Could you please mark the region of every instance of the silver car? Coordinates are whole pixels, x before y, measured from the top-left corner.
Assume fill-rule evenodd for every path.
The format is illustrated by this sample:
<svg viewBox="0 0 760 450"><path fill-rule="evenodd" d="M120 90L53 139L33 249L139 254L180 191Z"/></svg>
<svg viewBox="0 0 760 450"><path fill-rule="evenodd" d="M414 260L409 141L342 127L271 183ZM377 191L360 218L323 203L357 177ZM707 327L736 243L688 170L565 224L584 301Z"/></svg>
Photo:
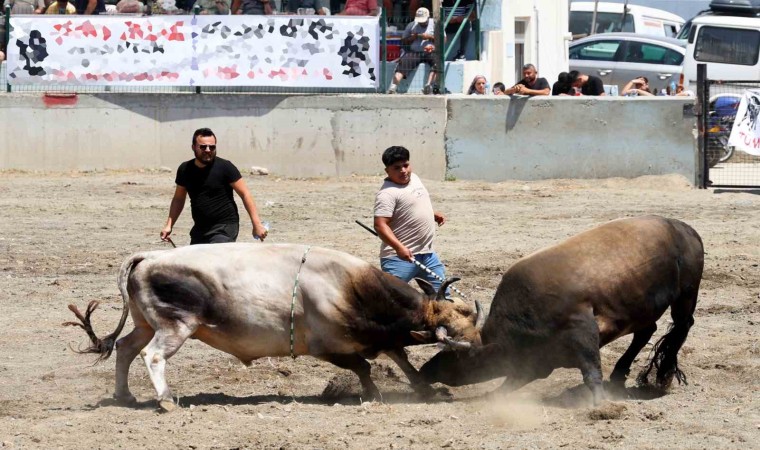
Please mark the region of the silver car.
<svg viewBox="0 0 760 450"><path fill-rule="evenodd" d="M580 73L600 77L605 85L615 85L622 92L623 87L632 79L642 76L648 77L651 92L656 93L664 89L673 81L677 84L683 69L682 66L685 54L685 42L674 38L653 36L631 33L604 33L590 36L574 41L570 44L569 57L569 70L576 70Z"/></svg>

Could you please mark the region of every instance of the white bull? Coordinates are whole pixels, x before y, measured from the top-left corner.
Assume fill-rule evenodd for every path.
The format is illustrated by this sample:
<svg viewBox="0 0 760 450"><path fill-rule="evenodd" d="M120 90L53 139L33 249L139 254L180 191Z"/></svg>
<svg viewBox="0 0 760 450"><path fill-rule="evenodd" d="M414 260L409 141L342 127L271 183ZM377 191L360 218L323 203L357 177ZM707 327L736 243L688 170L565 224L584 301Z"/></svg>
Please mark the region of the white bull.
<svg viewBox="0 0 760 450"><path fill-rule="evenodd" d="M377 398L380 393L370 377L370 366L365 358L374 358L381 352L388 354L402 369L417 392L430 393L431 389L408 361L404 347L415 343L440 341L460 346L479 342L479 327L485 318L478 303L476 309L458 299L447 301L442 295L448 285L457 279L448 279L437 293L427 282L418 280L424 294L362 260L339 251L288 244L274 245L234 243L190 246L179 249L138 253L128 258L121 267L117 281L125 304L117 330L100 340L91 329L90 316L98 302L91 302L84 316L72 305L68 306L82 322L67 324L83 327L93 343L85 352L99 354L101 359L108 358L116 345L117 350L115 399L125 402L135 402L128 385L129 365L139 353L145 362L161 407L167 410L174 408L171 392L164 376L166 362L188 338L196 338L249 364L255 359L268 356L312 355L358 374L366 398ZM135 328L116 342L130 311ZM293 293L297 275L299 279L295 299Z"/></svg>

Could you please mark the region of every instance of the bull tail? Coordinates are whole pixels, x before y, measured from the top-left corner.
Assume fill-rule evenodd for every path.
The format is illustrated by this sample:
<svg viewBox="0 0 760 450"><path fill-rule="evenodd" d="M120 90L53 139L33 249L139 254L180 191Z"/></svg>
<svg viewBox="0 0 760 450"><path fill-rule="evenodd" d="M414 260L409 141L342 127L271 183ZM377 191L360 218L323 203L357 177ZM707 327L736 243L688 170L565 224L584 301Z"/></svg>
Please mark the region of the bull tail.
<svg viewBox="0 0 760 450"><path fill-rule="evenodd" d="M123 301L123 310L121 318L116 329L111 333L103 338L98 338L93 329L91 322L91 315L99 305L99 301L90 301L84 314L80 312L76 305L70 303L68 307L77 318L79 322L65 322L61 325L68 326L76 326L82 328L86 333L90 339L91 345L84 349L73 350L78 353L93 353L99 355L96 361L96 363L109 358L115 348L116 340L123 329L129 312L129 295L127 289L128 278L133 268L146 257L142 254L137 254L127 259L121 266L118 276L118 282L119 288Z"/></svg>
<svg viewBox="0 0 760 450"><path fill-rule="evenodd" d="M698 270L698 278L695 285L688 286L671 305L671 316L673 323L666 334L655 343L652 351L653 355L650 361L637 378L637 382L642 385L649 384L649 374L656 368L656 385L665 389L671 386L674 377L679 383L688 384L685 374L678 368L677 355L687 338L690 329L694 322L694 312L696 307L699 282L701 278L702 264L700 260ZM679 272L681 267L679 263Z"/></svg>

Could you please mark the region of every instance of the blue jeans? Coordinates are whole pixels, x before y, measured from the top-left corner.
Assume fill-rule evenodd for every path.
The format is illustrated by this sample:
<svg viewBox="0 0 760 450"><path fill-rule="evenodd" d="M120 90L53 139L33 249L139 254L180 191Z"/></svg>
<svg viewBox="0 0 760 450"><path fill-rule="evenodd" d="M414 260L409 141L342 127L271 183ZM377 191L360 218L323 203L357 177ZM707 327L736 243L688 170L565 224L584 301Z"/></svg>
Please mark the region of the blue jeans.
<svg viewBox="0 0 760 450"><path fill-rule="evenodd" d="M395 276L407 282L415 278L421 278L427 280L437 291L443 283L431 275L418 266L411 262L403 260L396 256L391 257L381 258L381 269L385 272ZM441 279L445 279L445 269L435 252L430 253L420 254L414 255L415 260L425 266L440 277ZM449 294L447 289L447 296Z"/></svg>

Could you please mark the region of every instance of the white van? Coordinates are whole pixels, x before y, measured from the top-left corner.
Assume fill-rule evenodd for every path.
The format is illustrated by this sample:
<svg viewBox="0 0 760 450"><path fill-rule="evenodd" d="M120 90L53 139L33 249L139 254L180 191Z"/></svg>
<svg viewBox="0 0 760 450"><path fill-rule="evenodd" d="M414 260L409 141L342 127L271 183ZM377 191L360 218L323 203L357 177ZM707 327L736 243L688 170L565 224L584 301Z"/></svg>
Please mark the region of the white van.
<svg viewBox="0 0 760 450"><path fill-rule="evenodd" d="M682 17L662 10L636 5L627 4L627 12L623 14L624 3L598 2L595 33L618 32L631 32L656 36L675 37L685 21ZM584 37L591 34L591 27L595 2L571 2L570 9L569 32L576 38Z"/></svg>
<svg viewBox="0 0 760 450"><path fill-rule="evenodd" d="M683 73L687 84L693 85L697 77L697 64L706 63L708 78L713 80L760 81L760 10L760 5L756 5L756 11L737 11L737 16L723 11L715 10L692 19L688 31Z"/></svg>

